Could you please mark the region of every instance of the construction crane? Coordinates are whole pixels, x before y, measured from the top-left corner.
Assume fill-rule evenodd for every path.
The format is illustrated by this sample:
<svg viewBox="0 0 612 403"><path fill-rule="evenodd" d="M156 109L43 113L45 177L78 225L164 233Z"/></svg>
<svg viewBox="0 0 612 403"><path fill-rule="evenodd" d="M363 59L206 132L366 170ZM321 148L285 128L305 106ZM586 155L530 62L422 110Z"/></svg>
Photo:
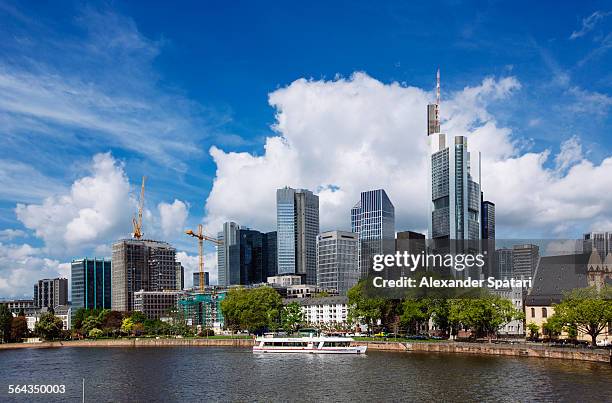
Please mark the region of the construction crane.
<svg viewBox="0 0 612 403"><path fill-rule="evenodd" d="M134 216L132 220L133 224L133 232L132 236L136 239L141 239L143 235L142 230L142 218L144 206L144 202L145 184L146 177L143 175L142 180L141 191L138 210L138 214L137 218Z"/></svg>
<svg viewBox="0 0 612 403"><path fill-rule="evenodd" d="M204 289L204 264L203 245L204 241L208 241L218 246L222 245L223 241L213 238L203 234L203 228L201 224L199 224L197 233L191 230L187 230L185 233L190 236L194 237L198 239L199 253L199 290L202 292Z"/></svg>

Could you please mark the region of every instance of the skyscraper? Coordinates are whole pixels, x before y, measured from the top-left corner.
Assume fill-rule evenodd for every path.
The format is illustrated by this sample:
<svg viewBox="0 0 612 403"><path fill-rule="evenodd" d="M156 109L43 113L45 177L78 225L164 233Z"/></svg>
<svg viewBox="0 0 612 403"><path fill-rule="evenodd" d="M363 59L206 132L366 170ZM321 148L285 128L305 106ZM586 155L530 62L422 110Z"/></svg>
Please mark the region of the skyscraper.
<svg viewBox="0 0 612 403"><path fill-rule="evenodd" d="M39 308L47 307L48 308L54 308L61 305L68 305L68 280L64 278L56 278L54 279L40 279L34 286L34 304Z"/></svg>
<svg viewBox="0 0 612 403"><path fill-rule="evenodd" d="M319 232L319 197L308 190L285 187L277 190L277 254L278 274L297 274L303 276L305 284L316 285L316 238Z"/></svg>
<svg viewBox="0 0 612 403"><path fill-rule="evenodd" d="M358 247L359 243L357 234L343 231L329 231L321 233L317 237L317 286L322 289L335 290L341 295L346 295L347 291L359 282L360 274L358 264Z"/></svg>
<svg viewBox="0 0 612 403"><path fill-rule="evenodd" d="M481 206L482 216L481 220L482 226L481 235L482 233L482 239L491 240L495 240L495 204L489 201L483 201Z"/></svg>
<svg viewBox="0 0 612 403"><path fill-rule="evenodd" d="M111 304L113 310L122 311L133 311L133 293L140 290L149 291L175 290L177 283L176 277L177 273L175 256L177 251L168 243L159 241L131 239L124 239L113 244L112 251L112 289Z"/></svg>
<svg viewBox="0 0 612 403"><path fill-rule="evenodd" d="M200 273L198 272L193 272L193 286L191 286L195 289L199 289ZM210 281L209 272L204 272L204 286L208 286L210 285Z"/></svg>
<svg viewBox="0 0 612 403"><path fill-rule="evenodd" d="M375 254L393 254L395 251L395 226L394 207L383 188L375 190L367 191L361 193L359 202L351 209L351 224L352 232L358 234L359 244L359 268L361 279L367 276L372 263L372 259Z"/></svg>
<svg viewBox="0 0 612 403"><path fill-rule="evenodd" d="M185 288L184 281L184 268L181 263L182 262L176 262L176 282L175 289L178 290L182 290Z"/></svg>
<svg viewBox="0 0 612 403"><path fill-rule="evenodd" d="M218 239L225 242L218 247L218 263L219 285L223 286L240 285L246 285L265 282L270 273L276 273L276 232L265 233L247 228L242 228L234 222L225 222L223 231L218 233ZM270 245L272 241L274 245Z"/></svg>
<svg viewBox="0 0 612 403"><path fill-rule="evenodd" d="M217 248L218 270L218 284L221 286L228 286L234 284L240 284L240 276L236 268L232 272L230 269L230 263L229 259L231 246L237 244L239 225L234 222L225 222L223 225L223 230L218 233L217 239L222 242Z"/></svg>
<svg viewBox="0 0 612 403"><path fill-rule="evenodd" d="M100 308L107 309L111 309L111 260L100 258L84 258L71 261L71 293L72 313L73 317L79 309L96 309Z"/></svg>
<svg viewBox="0 0 612 403"><path fill-rule="evenodd" d="M469 152L467 137L448 135L440 132L440 114L439 109L440 93L439 70L437 79L437 103L428 105L428 138L430 149L430 157L428 158L429 172L428 178L430 195L428 226L429 238L435 239L476 240L481 239L481 165L479 152Z"/></svg>
<svg viewBox="0 0 612 403"><path fill-rule="evenodd" d="M523 244L519 245L514 245L512 252L512 261L513 277L517 279L533 277L539 260L539 246L532 244Z"/></svg>

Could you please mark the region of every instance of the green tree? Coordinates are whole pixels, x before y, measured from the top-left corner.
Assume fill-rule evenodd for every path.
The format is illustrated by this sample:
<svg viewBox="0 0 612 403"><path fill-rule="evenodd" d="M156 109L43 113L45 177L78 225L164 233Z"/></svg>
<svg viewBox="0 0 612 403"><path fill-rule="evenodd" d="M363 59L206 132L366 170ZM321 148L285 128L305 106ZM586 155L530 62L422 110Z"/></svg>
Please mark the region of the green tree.
<svg viewBox="0 0 612 403"><path fill-rule="evenodd" d="M563 300L555 306L554 318L562 323L566 326L574 326L576 330L588 334L591 338L591 342L592 346L596 346L597 336L602 333L606 327L612 320L612 288L604 287L600 292L594 287L580 289L576 289L566 294Z"/></svg>
<svg viewBox="0 0 612 403"><path fill-rule="evenodd" d="M127 317L122 320L121 331L122 332L126 334L131 334L134 329L134 322L132 318L131 317Z"/></svg>
<svg viewBox="0 0 612 403"><path fill-rule="evenodd" d="M138 323L144 324L144 323L147 319L147 318L144 313L143 313L139 311L133 311L130 315L130 316L132 320L135 324Z"/></svg>
<svg viewBox="0 0 612 403"><path fill-rule="evenodd" d="M63 324L62 320L51 312L44 312L40 317L38 321L35 326L35 330L36 334L45 340L53 340L58 338L62 335Z"/></svg>
<svg viewBox="0 0 612 403"><path fill-rule="evenodd" d="M277 328L279 324L280 315L282 308L282 300L279 294L272 287L259 287L252 289L238 288L230 290L226 297L221 303L221 309L225 319L226 326L234 331L239 330L247 330L251 332L259 332L266 329Z"/></svg>
<svg viewBox="0 0 612 403"><path fill-rule="evenodd" d="M405 327L409 334L418 334L420 327L423 322L428 321L431 315L431 301L426 298L407 298L402 301L400 308L401 312L400 319L401 324Z"/></svg>
<svg viewBox="0 0 612 403"><path fill-rule="evenodd" d="M81 326L81 330L83 334L88 335L92 329L100 327L101 323L99 316L95 315L96 316L92 315L85 318L82 322Z"/></svg>
<svg viewBox="0 0 612 403"><path fill-rule="evenodd" d="M11 313L6 304L0 304L0 335L2 342L6 343L10 341L12 321L13 317Z"/></svg>
<svg viewBox="0 0 612 403"><path fill-rule="evenodd" d="M553 315L543 324L542 328L544 334L553 339L559 336L563 331L565 326L560 316L561 315Z"/></svg>
<svg viewBox="0 0 612 403"><path fill-rule="evenodd" d="M539 335L540 327L535 323L532 322L527 325L527 329L529 330L529 337L533 340L534 340L538 339Z"/></svg>
<svg viewBox="0 0 612 403"><path fill-rule="evenodd" d="M300 304L296 302L291 302L282 309L281 320L282 327L289 332L294 332L298 330L300 326L304 321L304 315L301 308Z"/></svg>
<svg viewBox="0 0 612 403"><path fill-rule="evenodd" d="M364 291L365 281L361 281L350 289L347 294L349 306L349 310L348 315L349 321L354 323L361 321L366 324L368 328L368 332L372 332L374 324L376 324L382 318L385 305L385 300L381 298L371 298L366 296Z"/></svg>
<svg viewBox="0 0 612 403"><path fill-rule="evenodd" d="M93 328L88 332L88 336L89 338L93 338L95 339L100 337L103 335L103 331L102 330L97 328Z"/></svg>
<svg viewBox="0 0 612 403"><path fill-rule="evenodd" d="M489 337L496 332L500 327L514 319L521 318L520 312L516 310L510 300L494 296L489 296L480 298L468 298L451 300L451 305L449 311L449 320L460 324L466 328L470 329L475 333L476 337Z"/></svg>
<svg viewBox="0 0 612 403"><path fill-rule="evenodd" d="M28 331L27 324L27 320L25 316L19 316L12 318L11 329L11 339L16 342L21 342L23 338L27 336Z"/></svg>

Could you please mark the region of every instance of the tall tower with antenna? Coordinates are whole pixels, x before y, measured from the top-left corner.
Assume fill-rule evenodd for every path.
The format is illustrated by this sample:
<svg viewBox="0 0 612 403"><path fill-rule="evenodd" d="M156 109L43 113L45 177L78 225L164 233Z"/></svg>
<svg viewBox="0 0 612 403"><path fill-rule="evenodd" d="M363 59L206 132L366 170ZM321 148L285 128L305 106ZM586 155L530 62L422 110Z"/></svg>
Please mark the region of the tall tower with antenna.
<svg viewBox="0 0 612 403"><path fill-rule="evenodd" d="M427 132L428 136L435 133L440 133L440 69L438 68L436 76L436 102L433 104L429 104L427 108L427 114L428 128Z"/></svg>

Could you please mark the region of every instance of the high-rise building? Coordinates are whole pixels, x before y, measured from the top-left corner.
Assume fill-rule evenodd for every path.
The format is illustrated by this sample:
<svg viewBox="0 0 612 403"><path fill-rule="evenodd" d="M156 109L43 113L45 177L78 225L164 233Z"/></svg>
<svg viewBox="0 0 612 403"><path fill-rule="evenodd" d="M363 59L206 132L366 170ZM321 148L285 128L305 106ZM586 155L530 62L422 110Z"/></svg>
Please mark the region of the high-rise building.
<svg viewBox="0 0 612 403"><path fill-rule="evenodd" d="M317 237L317 286L322 289L337 291L341 295L346 295L347 291L359 282L360 274L358 264L358 247L359 243L357 234L343 231L329 231L321 233Z"/></svg>
<svg viewBox="0 0 612 403"><path fill-rule="evenodd" d="M481 205L481 223L482 227L481 232L482 239L487 240L495 240L495 204L489 201L483 201Z"/></svg>
<svg viewBox="0 0 612 403"><path fill-rule="evenodd" d="M176 282L175 289L178 290L182 290L185 288L184 281L184 268L181 263L182 262L176 262Z"/></svg>
<svg viewBox="0 0 612 403"><path fill-rule="evenodd" d="M198 272L193 272L193 283L192 287L195 289L199 289L200 277L200 273ZM204 286L208 286L210 285L210 281L209 272L204 272Z"/></svg>
<svg viewBox="0 0 612 403"><path fill-rule="evenodd" d="M494 276L499 279L510 279L514 277L513 270L513 249L509 248L500 248L495 251L495 271Z"/></svg>
<svg viewBox="0 0 612 403"><path fill-rule="evenodd" d="M71 261L71 292L72 316L81 308L88 309L111 309L111 261L103 258L82 258Z"/></svg>
<svg viewBox="0 0 612 403"><path fill-rule="evenodd" d="M264 233L255 230L244 228L233 222L225 222L223 231L218 233L218 239L223 241L222 245L218 246L218 263L219 285L223 286L240 285L246 285L265 282L269 274L276 275L276 232Z"/></svg>
<svg viewBox="0 0 612 403"><path fill-rule="evenodd" d="M481 239L481 164L479 152L469 152L468 147L468 139L464 136L448 135L440 132L439 93L440 87L438 70L437 93L437 103L428 105L428 140L430 148L430 155L428 159L429 171L428 179L430 192L429 203L428 231L430 239L475 240Z"/></svg>
<svg viewBox="0 0 612 403"><path fill-rule="evenodd" d="M278 274L277 253L277 231L273 231L264 234L263 233L264 237L262 241L262 247L264 248L263 255L263 265L265 274L264 278L276 276Z"/></svg>
<svg viewBox="0 0 612 403"><path fill-rule="evenodd" d="M418 255L426 251L426 239L425 235L417 232L411 231L401 231L397 232L395 242L395 251L402 253L406 252L411 255ZM402 276L409 275L410 269L406 269L402 267L399 273Z"/></svg>
<svg viewBox="0 0 612 403"><path fill-rule="evenodd" d="M376 190L366 191L361 193L359 202L351 209L351 224L352 232L358 234L359 244L359 269L361 278L366 277L370 268L372 263L372 259L375 254L393 254L395 251L395 224L394 207L386 193L382 188Z"/></svg>
<svg viewBox="0 0 612 403"><path fill-rule="evenodd" d="M604 261L609 253L612 253L612 232L592 232L588 233L585 233L583 237L583 252L590 252L594 249L596 249L602 261Z"/></svg>
<svg viewBox="0 0 612 403"><path fill-rule="evenodd" d="M237 243L239 226L236 222L225 222L223 225L223 230L218 233L217 239L223 243L217 246L218 272L218 284L221 286L228 286L232 284L239 284L240 278L239 272L237 272L235 267L234 270L230 270L230 262L229 258L230 254L230 248Z"/></svg>
<svg viewBox="0 0 612 403"><path fill-rule="evenodd" d="M512 251L512 263L513 277L517 279L533 277L539 260L539 246L532 244L522 244L518 245L514 245Z"/></svg>
<svg viewBox="0 0 612 403"><path fill-rule="evenodd" d="M140 290L149 291L175 290L177 285L176 252L175 248L165 242L150 240L124 239L113 244L112 251L112 289L111 304L113 310L122 311L133 311L133 293Z"/></svg>
<svg viewBox="0 0 612 403"><path fill-rule="evenodd" d="M68 280L64 278L57 278L53 279L41 279L34 286L34 303L39 308L54 308L61 305L68 305Z"/></svg>
<svg viewBox="0 0 612 403"><path fill-rule="evenodd" d="M285 187L277 190L277 256L278 274L297 274L303 276L305 284L316 284L316 238L319 232L319 197L308 190Z"/></svg>

